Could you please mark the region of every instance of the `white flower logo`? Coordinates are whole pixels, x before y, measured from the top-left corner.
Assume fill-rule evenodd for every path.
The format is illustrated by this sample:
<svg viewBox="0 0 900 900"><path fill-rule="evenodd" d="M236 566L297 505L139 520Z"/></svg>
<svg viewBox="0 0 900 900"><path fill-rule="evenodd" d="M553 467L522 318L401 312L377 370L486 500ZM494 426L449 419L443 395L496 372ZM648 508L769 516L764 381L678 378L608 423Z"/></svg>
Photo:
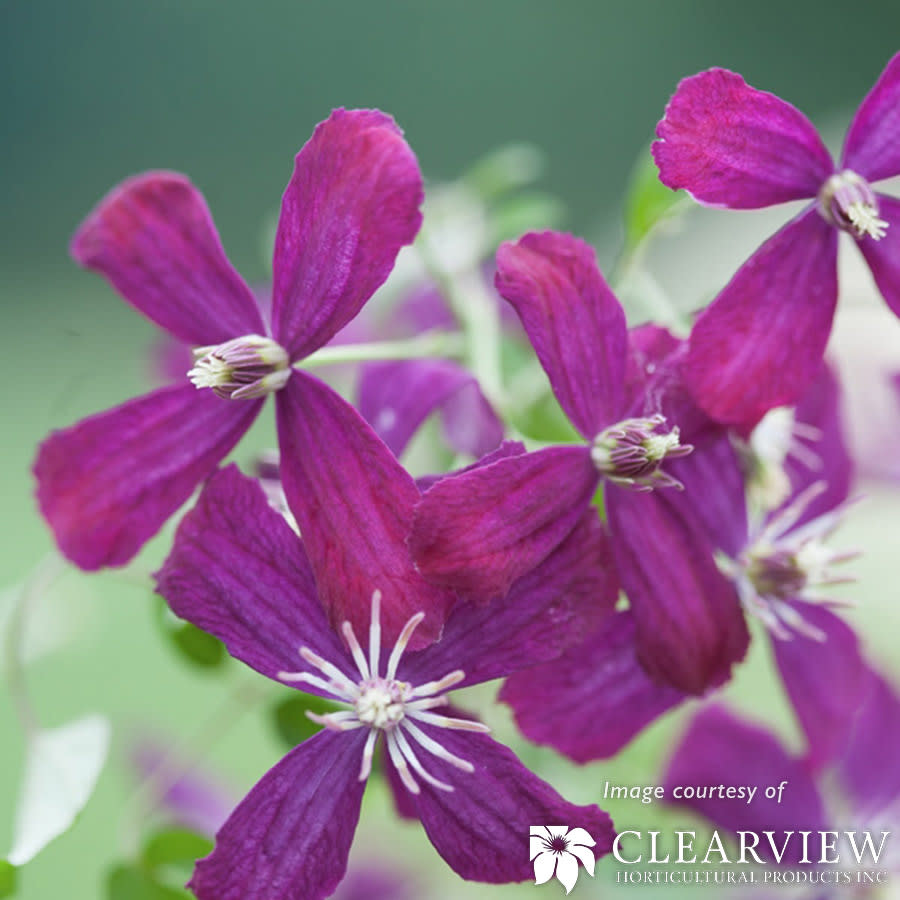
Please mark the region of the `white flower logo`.
<svg viewBox="0 0 900 900"><path fill-rule="evenodd" d="M584 828L575 828L570 831L566 825L545 825L530 827L530 857L534 864L535 884L543 884L549 881L554 875L566 889L567 895L576 883L578 876L578 866L579 860L592 877L594 876L595 860L591 847L595 846L595 841Z"/></svg>

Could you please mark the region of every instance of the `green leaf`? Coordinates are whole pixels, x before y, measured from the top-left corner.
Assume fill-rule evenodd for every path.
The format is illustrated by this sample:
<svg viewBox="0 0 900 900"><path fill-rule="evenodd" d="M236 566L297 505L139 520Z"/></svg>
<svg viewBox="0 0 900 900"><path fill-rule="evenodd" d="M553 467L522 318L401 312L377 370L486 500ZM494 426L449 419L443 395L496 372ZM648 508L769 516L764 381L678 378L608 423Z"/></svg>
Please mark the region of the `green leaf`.
<svg viewBox="0 0 900 900"><path fill-rule="evenodd" d="M17 868L6 860L0 860L0 898L8 897L14 894L16 890L17 872Z"/></svg>
<svg viewBox="0 0 900 900"><path fill-rule="evenodd" d="M26 752L25 773L16 811L12 849L8 855L9 861L15 865L22 865L30 860L51 841L66 831L86 804L100 775L108 752L111 728L107 719L99 715L88 715L59 727L38 731L30 737Z"/></svg>
<svg viewBox="0 0 900 900"><path fill-rule="evenodd" d="M530 191L511 196L502 200L491 213L492 235L495 243L517 239L526 231L550 229L557 227L564 218L565 208L561 200L553 195L535 191Z"/></svg>
<svg viewBox="0 0 900 900"><path fill-rule="evenodd" d="M213 848L213 842L207 837L185 828L173 827L160 830L153 834L145 844L142 855L142 860L145 866L150 869L170 865L185 865L192 866L196 860L209 854Z"/></svg>
<svg viewBox="0 0 900 900"><path fill-rule="evenodd" d="M687 195L682 191L674 191L662 184L658 176L658 170L648 150L640 156L632 171L627 189L624 207L625 245L626 252L632 252L660 222L673 217Z"/></svg>
<svg viewBox="0 0 900 900"><path fill-rule="evenodd" d="M136 866L122 864L115 867L109 872L106 885L106 900L183 900L190 896L186 891L157 883L150 874Z"/></svg>
<svg viewBox="0 0 900 900"><path fill-rule="evenodd" d="M177 652L191 664L204 668L214 668L223 664L228 657L227 651L220 640L174 615L160 598L160 608L159 621L165 635Z"/></svg>
<svg viewBox="0 0 900 900"><path fill-rule="evenodd" d="M322 715L343 708L317 696L300 692L292 695L274 705L272 712L278 736L291 748L312 736L320 730L320 726L309 719L306 715L307 710Z"/></svg>

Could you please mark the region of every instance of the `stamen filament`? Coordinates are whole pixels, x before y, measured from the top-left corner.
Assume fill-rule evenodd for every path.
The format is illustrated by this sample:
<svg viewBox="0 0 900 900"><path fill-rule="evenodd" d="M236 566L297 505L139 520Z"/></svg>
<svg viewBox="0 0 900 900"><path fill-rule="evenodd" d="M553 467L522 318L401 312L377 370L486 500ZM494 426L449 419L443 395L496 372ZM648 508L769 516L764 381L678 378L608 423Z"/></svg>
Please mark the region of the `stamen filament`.
<svg viewBox="0 0 900 900"><path fill-rule="evenodd" d="M419 686L413 689L410 693L409 697L420 697L429 695L444 691L463 680L466 674L461 670L455 670L439 680L430 682Z"/></svg>
<svg viewBox="0 0 900 900"><path fill-rule="evenodd" d="M323 658L306 647L302 647L299 652L300 656L311 665L317 668L331 679L331 681L342 687L350 696L355 697L358 693L357 685L345 674L336 666Z"/></svg>
<svg viewBox="0 0 900 900"><path fill-rule="evenodd" d="M358 670L364 680L368 680L371 677L368 664L361 647L355 635L352 625L349 621L345 620L342 624L341 629Z"/></svg>
<svg viewBox="0 0 900 900"><path fill-rule="evenodd" d="M426 781L438 789L451 792L455 789L452 786L438 779L425 770L415 753L409 742L406 738L401 729L397 729L393 734L399 749L412 766L416 773Z"/></svg>
<svg viewBox="0 0 900 900"><path fill-rule="evenodd" d="M474 766L469 762L453 754L438 743L407 718L403 723L403 727L415 741L428 751L452 765L470 774L474 771Z"/></svg>
<svg viewBox="0 0 900 900"><path fill-rule="evenodd" d="M406 761L401 752L395 738L394 732L388 732L386 736L386 742L389 755L403 783L411 793L418 795L421 792L419 786L412 776Z"/></svg>
<svg viewBox="0 0 900 900"><path fill-rule="evenodd" d="M409 715L424 722L440 727L449 729L485 733L490 733L490 728L482 723L469 720L456 719L421 711L417 709L410 710Z"/></svg>
<svg viewBox="0 0 900 900"><path fill-rule="evenodd" d="M378 674L380 658L381 639L380 616L380 602L382 596L380 590L376 589L372 594L371 603L371 614L369 640L370 673L373 678L378 678Z"/></svg>
<svg viewBox="0 0 900 900"><path fill-rule="evenodd" d="M387 671L385 676L387 680L393 680L396 675L396 670L400 660L417 626L421 623L425 616L424 612L419 612L409 619L401 632L393 649L389 657Z"/></svg>
<svg viewBox="0 0 900 900"><path fill-rule="evenodd" d="M375 744L378 733L377 729L370 729L364 748L359 776L359 781L366 781L371 773Z"/></svg>

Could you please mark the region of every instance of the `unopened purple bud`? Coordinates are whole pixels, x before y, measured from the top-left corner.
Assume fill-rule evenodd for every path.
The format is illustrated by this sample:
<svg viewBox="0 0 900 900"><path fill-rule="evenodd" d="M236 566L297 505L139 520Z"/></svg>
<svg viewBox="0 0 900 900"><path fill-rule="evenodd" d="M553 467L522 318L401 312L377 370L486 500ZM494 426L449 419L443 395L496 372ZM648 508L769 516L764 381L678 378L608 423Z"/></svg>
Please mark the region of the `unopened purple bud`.
<svg viewBox="0 0 900 900"><path fill-rule="evenodd" d="M876 195L866 180L856 173L848 169L833 175L825 182L819 193L818 206L820 213L827 222L853 235L858 239L868 236L878 241L884 237L889 223L879 217L879 207Z"/></svg>
<svg viewBox="0 0 900 900"><path fill-rule="evenodd" d="M591 451L591 457L598 471L615 484L641 491L647 491L657 487L674 487L682 490L683 485L676 479L661 470L664 460L685 457L693 450L693 445L682 445L679 440L679 430L676 426L666 433L656 431L667 422L664 416L658 414L651 417L628 419L606 429L594 439Z"/></svg>
<svg viewBox="0 0 900 900"><path fill-rule="evenodd" d="M290 375L290 359L283 347L270 338L253 334L236 338L219 345L196 348L194 352L195 365L187 374L191 382L198 388L210 388L222 399L256 399L283 388Z"/></svg>

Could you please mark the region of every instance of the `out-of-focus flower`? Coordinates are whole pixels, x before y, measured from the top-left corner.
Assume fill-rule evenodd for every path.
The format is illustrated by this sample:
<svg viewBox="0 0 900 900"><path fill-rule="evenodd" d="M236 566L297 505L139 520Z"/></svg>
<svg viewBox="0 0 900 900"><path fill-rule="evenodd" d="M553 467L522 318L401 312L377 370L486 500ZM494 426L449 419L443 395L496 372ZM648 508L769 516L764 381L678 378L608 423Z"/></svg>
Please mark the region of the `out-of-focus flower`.
<svg viewBox="0 0 900 900"><path fill-rule="evenodd" d="M739 74L716 68L682 80L659 125L653 151L663 183L673 188L686 188L699 202L738 209L759 208L791 200L812 198L813 203L756 251L697 320L691 333L685 376L700 406L719 421L752 426L769 408L796 403L815 376L829 336L837 298L837 234L844 230L853 236L890 308L900 316L900 201L874 192L869 184L900 173L900 152L896 138L900 105L900 53L892 59L859 108L847 134L840 163L836 168L815 128L800 111L774 95L749 87Z"/></svg>
<svg viewBox="0 0 900 900"><path fill-rule="evenodd" d="M859 706L841 724L841 740L829 757L811 769L807 758L790 755L768 729L748 723L718 704L706 707L695 716L669 762L664 781L669 793L677 785L698 786L697 797L673 801L698 813L729 833L747 832L760 838L752 848L766 862L793 868L811 861L801 836L805 832L832 831L835 841L853 838L853 845L843 844L844 866L856 863L854 845L872 868L900 870L900 859L891 844L900 816L900 771L895 756L885 749L894 746L900 733L900 696L870 665L857 660L866 687ZM728 799L702 787L739 784L757 789L750 803ZM846 897L846 888L839 882L824 882L816 897ZM784 783L783 796L766 797L765 788ZM875 896L882 889L877 886L861 887L859 896Z"/></svg>
<svg viewBox="0 0 900 900"><path fill-rule="evenodd" d="M34 466L39 504L64 554L85 570L126 563L229 452L257 416L267 393L282 393L292 374L292 364L320 348L355 315L388 275L400 247L412 241L421 223L422 183L416 160L391 117L375 110L335 111L315 132L296 158L295 169L284 195L275 246L271 320L267 323L253 294L226 259L203 197L185 177L171 173L150 173L127 180L108 195L80 227L72 243L72 254L81 264L105 275L127 301L175 338L195 348L195 366L187 375L191 382L163 388L51 435L41 446Z"/></svg>
<svg viewBox="0 0 900 900"><path fill-rule="evenodd" d="M512 753L486 736L480 723L431 711L446 704L445 690L499 677L525 665L558 656L588 623L609 612L615 601L615 583L608 576L608 545L600 524L588 516L552 556L503 600L454 606L455 596L424 581L414 566L405 541L418 491L409 475L351 407L313 377L299 372L284 391L292 407L282 422L282 472L285 494L303 535L303 541L270 509L259 487L230 467L214 476L179 527L173 551L158 576L158 588L177 614L222 639L231 653L265 675L347 703L349 709L319 718L327 728L294 749L253 788L218 834L214 854L199 863L190 885L200 899L231 900L277 896L315 899L328 895L342 878L376 744L382 737L388 760L434 845L453 869L464 878L500 883L531 878L526 832L533 822L573 822L589 831L606 853L614 835L608 816L596 807L574 807L525 769Z"/></svg>
<svg viewBox="0 0 900 900"><path fill-rule="evenodd" d="M235 793L206 771L187 764L158 738L145 736L135 741L130 753L130 759L142 782L150 786L154 804L168 815L174 822L211 837L225 821L238 801Z"/></svg>

